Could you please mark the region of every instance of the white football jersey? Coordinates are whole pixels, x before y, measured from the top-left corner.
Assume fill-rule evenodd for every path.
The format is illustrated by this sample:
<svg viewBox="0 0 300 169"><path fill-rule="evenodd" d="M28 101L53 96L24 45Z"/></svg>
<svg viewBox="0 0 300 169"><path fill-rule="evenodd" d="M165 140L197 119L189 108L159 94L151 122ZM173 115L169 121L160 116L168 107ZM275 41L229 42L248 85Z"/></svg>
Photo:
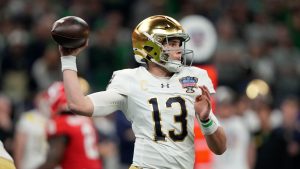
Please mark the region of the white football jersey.
<svg viewBox="0 0 300 169"><path fill-rule="evenodd" d="M114 72L107 90L113 90L127 97L127 103L124 112L128 120L132 121L132 127L136 137L133 164L145 168L157 168L162 169L166 168L175 169L192 169L194 164L194 117L195 119L194 103L195 97L202 92L197 86L205 85L211 93L215 92L211 81L206 71L202 69L194 67L186 67L180 72L175 74L170 78L162 78L154 76L143 67L141 66L134 69L126 69Z"/></svg>
<svg viewBox="0 0 300 169"><path fill-rule="evenodd" d="M26 112L21 117L17 124L17 131L26 134L26 143L23 156L24 157L20 163L21 168L19 169L34 169L44 162L46 158L47 148L46 129L45 131L46 123L46 118L40 114L40 113L35 110L30 110L32 111Z"/></svg>
<svg viewBox="0 0 300 169"><path fill-rule="evenodd" d="M227 150L221 156L219 155L214 155L213 169L248 169L250 168L248 164L248 153L250 141L250 135L247 129L246 125L244 121L241 117L237 116L232 116L232 117L220 119L220 123L223 127L227 136Z"/></svg>

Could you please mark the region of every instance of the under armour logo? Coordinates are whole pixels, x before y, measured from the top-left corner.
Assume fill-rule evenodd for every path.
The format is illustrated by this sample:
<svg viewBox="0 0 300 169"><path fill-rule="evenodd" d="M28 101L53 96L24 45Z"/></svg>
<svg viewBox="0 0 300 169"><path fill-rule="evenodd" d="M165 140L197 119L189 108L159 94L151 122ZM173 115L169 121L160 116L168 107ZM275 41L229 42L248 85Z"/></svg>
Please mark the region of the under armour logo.
<svg viewBox="0 0 300 169"><path fill-rule="evenodd" d="M170 88L169 84L167 83L166 85L162 84L161 83L161 88L167 87L165 88Z"/></svg>

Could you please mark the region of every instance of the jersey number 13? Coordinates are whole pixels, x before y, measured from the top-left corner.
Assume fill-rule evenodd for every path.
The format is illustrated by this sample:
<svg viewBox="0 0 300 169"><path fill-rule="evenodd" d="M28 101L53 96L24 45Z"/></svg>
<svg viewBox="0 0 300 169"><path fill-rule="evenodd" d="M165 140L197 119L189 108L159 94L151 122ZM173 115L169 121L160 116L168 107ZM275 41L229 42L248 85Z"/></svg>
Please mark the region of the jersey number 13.
<svg viewBox="0 0 300 169"><path fill-rule="evenodd" d="M185 102L183 98L179 97L171 97L173 98L169 98L166 102L166 106L167 108L171 108L173 104L180 104L181 114L177 115L174 115L174 121L181 124L181 132L179 133L175 133L175 129L169 130L168 134L170 138L174 141L183 141L187 135L187 112ZM154 140L157 141L165 141L166 135L166 134L162 132L161 126L161 122L162 120L160 115L160 111L159 111L157 98L151 98L149 101L150 104L152 104L153 110L153 119L155 124L154 127L154 132L155 130L154 136Z"/></svg>

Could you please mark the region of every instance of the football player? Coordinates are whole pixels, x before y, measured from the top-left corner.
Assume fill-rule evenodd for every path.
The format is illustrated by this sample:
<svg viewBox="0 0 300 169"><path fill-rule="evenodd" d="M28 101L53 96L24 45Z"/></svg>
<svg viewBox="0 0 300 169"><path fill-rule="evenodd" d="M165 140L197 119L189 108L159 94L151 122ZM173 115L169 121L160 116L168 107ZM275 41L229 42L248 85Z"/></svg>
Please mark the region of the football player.
<svg viewBox="0 0 300 169"><path fill-rule="evenodd" d="M101 163L97 146L98 141L96 131L91 119L87 117L74 115L68 108L63 84L62 82L56 82L50 86L47 92L52 119L50 121L47 127L47 131L49 146L46 162L40 166L39 169L52 169L59 166L63 169L101 169Z"/></svg>
<svg viewBox="0 0 300 169"><path fill-rule="evenodd" d="M36 169L40 164L44 163L47 151L46 127L46 126L49 115L49 108L47 103L48 101L47 97L46 92L42 91L37 93L34 99L34 109L27 111L22 113L22 115L18 121L16 127L14 139L14 146L13 151L15 164L18 169Z"/></svg>
<svg viewBox="0 0 300 169"><path fill-rule="evenodd" d="M224 131L218 122L211 109L210 94L215 92L211 81L206 71L186 64L186 57L193 51L185 49L185 44L189 39L189 35L185 33L179 22L170 17L162 15L158 15L147 18L137 25L132 34L132 43L136 61L143 65L133 69L127 69L115 71L109 84L106 91L97 92L85 97L80 91L80 87L77 78L76 56L88 45L75 49L67 49L59 47L61 59L63 75L63 79L70 109L75 113L87 116L104 116L117 110L121 110L132 123L132 127L136 138L135 143L133 162L131 168L153 168L192 169L194 164L194 118L196 117L206 138L207 144L212 151L217 154L223 154L226 148L226 139Z"/></svg>

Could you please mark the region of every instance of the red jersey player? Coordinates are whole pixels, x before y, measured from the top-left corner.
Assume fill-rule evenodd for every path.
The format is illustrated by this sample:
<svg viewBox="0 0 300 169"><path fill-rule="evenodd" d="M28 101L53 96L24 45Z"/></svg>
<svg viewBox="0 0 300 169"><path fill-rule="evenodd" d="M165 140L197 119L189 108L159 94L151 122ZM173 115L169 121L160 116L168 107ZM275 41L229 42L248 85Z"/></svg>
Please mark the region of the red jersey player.
<svg viewBox="0 0 300 169"><path fill-rule="evenodd" d="M49 147L47 158L44 164L39 167L39 169L52 169L59 165L63 169L101 169L101 162L99 159L99 155L97 145L97 141L96 130L94 127L91 119L87 117L74 115L68 110L64 87L62 82L56 82L50 86L47 92L48 92L51 114L52 117L49 123L47 130L48 137Z"/></svg>

